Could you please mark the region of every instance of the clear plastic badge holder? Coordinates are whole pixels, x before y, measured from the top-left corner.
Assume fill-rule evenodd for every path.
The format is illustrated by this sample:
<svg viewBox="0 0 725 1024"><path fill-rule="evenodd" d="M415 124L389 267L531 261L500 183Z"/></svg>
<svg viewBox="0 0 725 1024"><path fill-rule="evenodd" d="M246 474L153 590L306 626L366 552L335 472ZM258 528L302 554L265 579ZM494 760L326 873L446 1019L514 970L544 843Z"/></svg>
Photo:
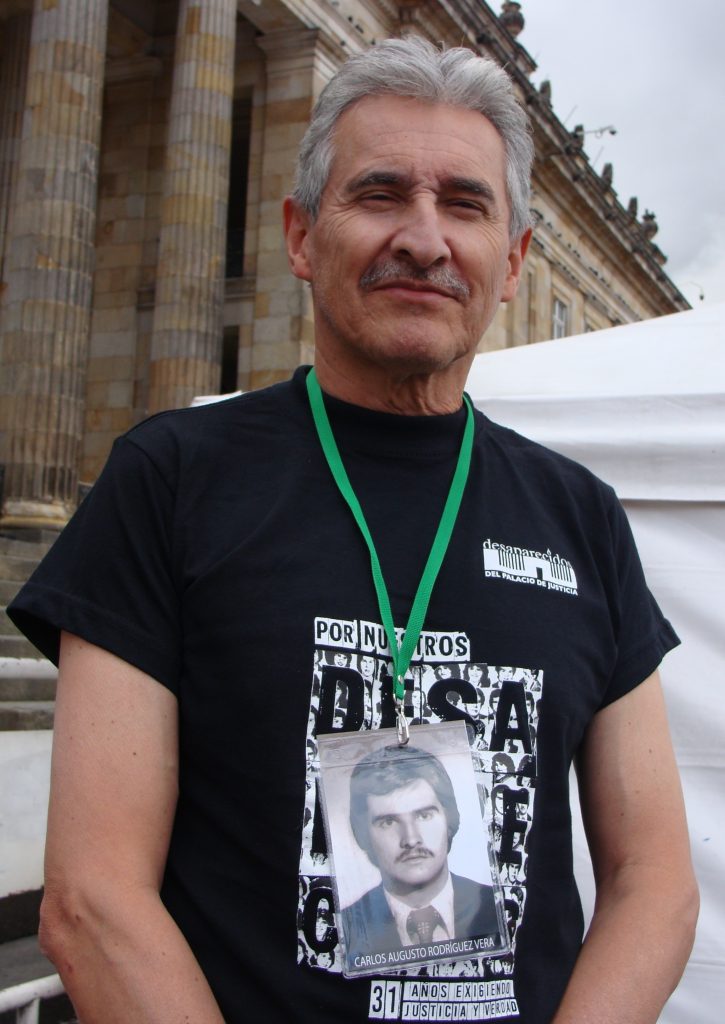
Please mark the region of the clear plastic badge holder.
<svg viewBox="0 0 725 1024"><path fill-rule="evenodd" d="M321 799L332 872L337 928L343 948L343 973L348 976L408 971L434 964L500 955L509 949L508 932L490 835L491 810L483 787L477 785L464 721L411 727L409 744L400 745L396 729L319 736Z"/></svg>

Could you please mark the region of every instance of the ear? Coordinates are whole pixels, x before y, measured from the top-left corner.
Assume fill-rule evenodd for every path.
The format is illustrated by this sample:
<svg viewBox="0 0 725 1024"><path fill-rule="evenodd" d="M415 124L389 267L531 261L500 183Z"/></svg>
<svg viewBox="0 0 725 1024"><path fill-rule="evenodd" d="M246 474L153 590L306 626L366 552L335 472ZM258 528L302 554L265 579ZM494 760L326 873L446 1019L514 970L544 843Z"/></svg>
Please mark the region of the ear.
<svg viewBox="0 0 725 1024"><path fill-rule="evenodd" d="M508 257L509 272L506 278L501 298L502 303L510 301L515 297L518 287L523 267L524 260L528 249L532 234L532 229L528 228L519 238L512 242Z"/></svg>
<svg viewBox="0 0 725 1024"><path fill-rule="evenodd" d="M283 226L289 263L292 273L300 279L311 282L312 278L312 272L310 260L310 232L312 225L310 215L289 196L283 202Z"/></svg>

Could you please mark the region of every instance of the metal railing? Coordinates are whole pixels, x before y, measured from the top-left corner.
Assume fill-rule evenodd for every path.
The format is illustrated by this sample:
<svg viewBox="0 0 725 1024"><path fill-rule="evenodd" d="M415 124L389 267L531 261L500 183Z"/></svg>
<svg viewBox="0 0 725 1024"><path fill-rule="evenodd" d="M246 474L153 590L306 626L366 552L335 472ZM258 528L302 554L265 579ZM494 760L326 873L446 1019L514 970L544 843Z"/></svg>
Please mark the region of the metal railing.
<svg viewBox="0 0 725 1024"><path fill-rule="evenodd" d="M64 989L58 974L48 976L19 984L0 991L0 1013L15 1010L15 1024L38 1024L41 1000L50 998L63 994Z"/></svg>

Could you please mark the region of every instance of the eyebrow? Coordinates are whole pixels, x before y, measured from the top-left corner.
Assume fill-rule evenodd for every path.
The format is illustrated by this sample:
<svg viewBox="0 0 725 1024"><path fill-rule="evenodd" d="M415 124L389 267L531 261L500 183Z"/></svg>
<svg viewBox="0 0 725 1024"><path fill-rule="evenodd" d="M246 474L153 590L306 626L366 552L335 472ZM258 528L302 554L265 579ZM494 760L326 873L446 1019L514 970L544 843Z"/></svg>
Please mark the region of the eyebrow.
<svg viewBox="0 0 725 1024"><path fill-rule="evenodd" d="M492 203L496 203L496 197L492 188L487 182L476 179L461 177L452 177L444 179L443 186L451 191L459 191L481 196Z"/></svg>
<svg viewBox="0 0 725 1024"><path fill-rule="evenodd" d="M413 184L413 179L408 175L399 172L384 170L374 170L362 174L347 183L345 189L348 194L353 194L361 189L375 185L394 186L410 189ZM461 192L482 197L491 203L496 203L496 195L488 183L479 179L457 176L449 176L441 179L441 192Z"/></svg>
<svg viewBox="0 0 725 1024"><path fill-rule="evenodd" d="M393 171L378 170L364 173L348 182L345 187L347 192L352 194L360 189L374 185L410 186L411 180L409 176Z"/></svg>
<svg viewBox="0 0 725 1024"><path fill-rule="evenodd" d="M377 815L373 818L371 824L374 825L381 821L391 819L399 819L400 814L395 812L389 812L391 813ZM424 812L433 811L438 812L440 809L437 804L431 804L425 806L416 808L410 813L417 814Z"/></svg>

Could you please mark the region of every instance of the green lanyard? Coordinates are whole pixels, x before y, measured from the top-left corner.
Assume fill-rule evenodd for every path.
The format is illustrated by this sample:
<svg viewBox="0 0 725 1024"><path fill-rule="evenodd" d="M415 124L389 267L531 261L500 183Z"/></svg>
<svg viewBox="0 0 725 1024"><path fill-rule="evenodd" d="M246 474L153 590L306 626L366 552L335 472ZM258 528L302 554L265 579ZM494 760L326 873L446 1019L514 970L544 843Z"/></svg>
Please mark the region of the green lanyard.
<svg viewBox="0 0 725 1024"><path fill-rule="evenodd" d="M402 746L409 741L408 727L404 712L404 679L420 636L434 585L444 558L457 517L470 466L474 428L474 421L471 403L467 395L462 395L468 412L456 468L434 540L412 604L402 643L398 646L388 592L384 580L376 550L361 507L344 467L330 424L316 373L313 367L307 375L306 382L311 411L322 448L335 482L348 505L365 540L369 551L373 579L382 620L388 640L394 668L393 690L397 714L398 741Z"/></svg>

